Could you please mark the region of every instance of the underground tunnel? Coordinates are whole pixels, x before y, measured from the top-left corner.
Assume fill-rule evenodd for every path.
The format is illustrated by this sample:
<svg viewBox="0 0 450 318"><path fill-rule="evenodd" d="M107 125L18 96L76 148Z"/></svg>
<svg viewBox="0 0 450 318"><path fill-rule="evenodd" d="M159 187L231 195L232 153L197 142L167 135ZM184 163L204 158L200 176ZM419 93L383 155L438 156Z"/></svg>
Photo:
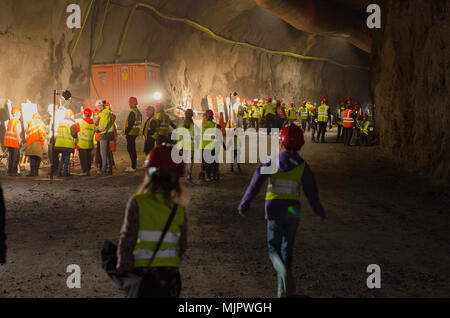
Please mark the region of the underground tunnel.
<svg viewBox="0 0 450 318"><path fill-rule="evenodd" d="M165 221L156 230L142 214L145 207L163 206L168 217L173 211L153 196L141 201L142 191L163 191L154 184L181 184L179 207L154 261L183 282L177 295L184 298L271 298L282 297L343 298L450 297L449 177L448 28L449 1L339 0L44 0L3 0L0 5L0 95L1 181L4 199L0 230L5 232L5 243L0 250L0 298L124 298L124 293L102 267L101 251L105 252L104 241L110 241L125 254L127 217L139 218L131 251L134 256L134 268L146 268L138 260L139 251L154 251ZM276 226L295 215L298 229L293 235L289 261L274 246ZM184 170L175 179L175 166L173 154L191 153L178 141L187 133L198 160L184 162ZM268 158L277 158L278 172L265 176L259 167ZM368 267L374 264L381 271L382 285L370 284ZM203 154L213 142L218 164L205 162ZM284 170L279 151L293 157L296 168ZM225 153L230 149L244 160L231 166ZM272 151L253 162L250 157L268 147ZM151 159L169 148L172 156ZM214 130L212 141L206 138L207 127ZM153 182L142 188L144 177ZM188 117L193 119L191 126L184 127ZM81 276L69 283L80 268ZM172 248L177 256L167 258Z"/></svg>

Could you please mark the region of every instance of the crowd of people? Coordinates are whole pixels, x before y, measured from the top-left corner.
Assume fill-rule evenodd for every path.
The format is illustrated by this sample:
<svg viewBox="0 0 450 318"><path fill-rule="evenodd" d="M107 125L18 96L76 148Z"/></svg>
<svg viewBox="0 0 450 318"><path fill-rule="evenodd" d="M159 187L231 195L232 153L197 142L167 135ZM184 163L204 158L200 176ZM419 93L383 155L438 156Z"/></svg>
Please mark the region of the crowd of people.
<svg viewBox="0 0 450 318"><path fill-rule="evenodd" d="M304 132L311 132L312 141L325 143L325 137L327 129L332 129L333 124L337 125L338 130L336 142L349 146L354 133L356 138L356 144L366 146L368 145L368 137L370 130L369 114L363 111L358 101L353 102L351 97L347 97L340 105L336 106L333 116L327 98L324 98L319 105L310 101L303 101L301 105L297 106L291 101L287 107L286 103L279 100L274 101L272 98L266 98L265 101L256 99L252 100L249 105L247 99L243 99L241 103L235 108L236 126L244 129L251 128L258 130L261 128L266 128L269 134L273 128L283 129L282 128L293 123L298 123Z"/></svg>

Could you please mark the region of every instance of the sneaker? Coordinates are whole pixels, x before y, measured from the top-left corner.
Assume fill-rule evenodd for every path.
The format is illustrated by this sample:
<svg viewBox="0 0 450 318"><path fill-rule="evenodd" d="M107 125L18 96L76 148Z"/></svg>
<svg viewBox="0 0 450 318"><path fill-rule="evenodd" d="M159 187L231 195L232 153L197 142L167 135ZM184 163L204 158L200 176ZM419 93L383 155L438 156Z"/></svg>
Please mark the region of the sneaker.
<svg viewBox="0 0 450 318"><path fill-rule="evenodd" d="M137 170L132 168L128 168L124 171L127 172L134 172Z"/></svg>
<svg viewBox="0 0 450 318"><path fill-rule="evenodd" d="M213 180L211 178L207 177L203 180L206 182L210 182Z"/></svg>

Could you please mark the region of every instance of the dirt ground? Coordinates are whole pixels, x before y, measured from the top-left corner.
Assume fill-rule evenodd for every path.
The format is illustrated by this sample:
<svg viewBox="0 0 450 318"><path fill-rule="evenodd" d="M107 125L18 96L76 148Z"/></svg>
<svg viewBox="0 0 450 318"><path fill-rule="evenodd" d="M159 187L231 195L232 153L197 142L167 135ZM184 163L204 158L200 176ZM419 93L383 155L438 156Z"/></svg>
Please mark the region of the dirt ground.
<svg viewBox="0 0 450 318"><path fill-rule="evenodd" d="M379 157L377 147L363 148L355 147L345 148L332 142L336 133L332 130L327 144L313 144L308 140L301 154L311 166L319 186L322 201L329 218L324 222L314 215L303 194L302 201L301 222L295 247L294 270L298 294L314 297L450 297L450 218L448 206L450 202L448 188L432 188L419 179L405 176L389 162ZM17 177L1 177L7 209L8 264L0 267L0 297L124 297L100 267L100 249L104 240L117 241L126 202L142 180L143 168L132 174L123 173L128 164L124 141L120 140L117 167L113 176L88 178L77 176L55 181L51 184L45 180L46 170L41 168L41 178ZM239 217L236 209L253 173L255 165L245 165L242 174L230 172L228 166L220 165L223 179L220 183L183 182L189 227L189 247L181 267L183 286L182 297L276 297L276 278L267 254L266 235L266 223L264 219L264 191L257 197L247 217ZM381 289L371 291L366 285L368 264L378 264L381 268ZM68 264L77 264L82 268L81 289L69 289L66 285ZM198 176L199 166L195 166L193 175ZM143 156L139 156L139 165L143 164Z"/></svg>

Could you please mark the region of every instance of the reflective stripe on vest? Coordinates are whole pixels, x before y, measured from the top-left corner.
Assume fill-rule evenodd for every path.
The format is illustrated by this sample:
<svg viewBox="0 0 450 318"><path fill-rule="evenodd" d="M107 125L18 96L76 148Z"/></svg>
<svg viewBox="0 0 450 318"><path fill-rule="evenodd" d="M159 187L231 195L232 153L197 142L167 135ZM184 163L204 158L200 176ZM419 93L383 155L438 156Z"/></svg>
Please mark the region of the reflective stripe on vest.
<svg viewBox="0 0 450 318"><path fill-rule="evenodd" d="M166 205L164 198L161 194L150 194L146 193L133 196L137 203L139 208L139 228L138 237L133 254L134 256L134 267L147 267L171 212L172 208ZM184 211L183 207L179 205L174 218L159 249L150 267L178 267L180 262L179 257L179 240L181 236L181 227L184 223Z"/></svg>
<svg viewBox="0 0 450 318"><path fill-rule="evenodd" d="M161 113L157 113L154 118L158 121L158 124L159 126L154 138L157 139L159 135L160 136L169 136L170 117L165 113L163 112L159 112Z"/></svg>
<svg viewBox="0 0 450 318"><path fill-rule="evenodd" d="M42 145L41 138L42 134L41 129L41 125L37 124L33 122L29 122L28 124L28 128L26 132L26 146L28 146L34 142L37 141L41 142Z"/></svg>
<svg viewBox="0 0 450 318"><path fill-rule="evenodd" d="M343 126L346 128L353 128L354 126L354 121L352 117L351 118L352 111L351 109L347 109L344 111L343 120Z"/></svg>
<svg viewBox="0 0 450 318"><path fill-rule="evenodd" d="M8 123L7 128L4 139L4 146L7 147L16 148L20 148L18 140L16 133L17 124L19 124L19 120L15 118L14 118L8 121Z"/></svg>
<svg viewBox="0 0 450 318"><path fill-rule="evenodd" d="M182 150L188 150L193 151L194 149L194 125L195 124L191 123L189 129L183 126L183 123L181 123L176 132L178 141L176 145L177 149Z"/></svg>
<svg viewBox="0 0 450 318"><path fill-rule="evenodd" d="M369 134L369 130L368 130L370 123L369 121L362 121L360 125L361 125L361 131L364 135L368 135Z"/></svg>
<svg viewBox="0 0 450 318"><path fill-rule="evenodd" d="M202 149L215 149L215 145L213 141L215 137L215 133L207 133L205 132L209 129L214 129L216 126L214 122L210 121L207 121L203 123L202 132Z"/></svg>
<svg viewBox="0 0 450 318"><path fill-rule="evenodd" d="M140 133L141 128L142 124L142 115L138 109L136 108L134 108L130 111L135 114L135 119L134 124L132 129L130 130L129 135L134 136L138 136Z"/></svg>
<svg viewBox="0 0 450 318"><path fill-rule="evenodd" d="M269 114L276 115L276 105L275 105L271 103L268 103L263 106L264 108L264 116L267 116Z"/></svg>
<svg viewBox="0 0 450 318"><path fill-rule="evenodd" d="M252 118L259 118L260 116L260 114L259 107L255 106L253 106L252 109Z"/></svg>
<svg viewBox="0 0 450 318"><path fill-rule="evenodd" d="M78 134L78 147L81 149L91 149L93 148L94 128L94 124L90 124L83 120L79 121L80 131Z"/></svg>
<svg viewBox="0 0 450 318"><path fill-rule="evenodd" d="M304 120L308 119L308 108L306 107L300 107L299 111L301 115L301 119Z"/></svg>
<svg viewBox="0 0 450 318"><path fill-rule="evenodd" d="M318 122L327 122L328 120L328 114L329 106L324 104L319 107L318 120Z"/></svg>
<svg viewBox="0 0 450 318"><path fill-rule="evenodd" d="M150 126L152 121L154 120L154 116L152 117L148 120L147 121L144 128L143 135L144 140L147 140L148 135L148 131L149 127Z"/></svg>
<svg viewBox="0 0 450 318"><path fill-rule="evenodd" d="M306 163L302 161L302 163L293 169L287 172L281 172L279 171L273 175L269 176L269 180L266 195L266 200L300 200L300 187L303 174Z"/></svg>
<svg viewBox="0 0 450 318"><path fill-rule="evenodd" d="M296 111L294 107L290 107L289 109L288 107L288 119L294 119L298 118L296 116Z"/></svg>
<svg viewBox="0 0 450 318"><path fill-rule="evenodd" d="M105 108L99 115L100 119L99 128L100 132L98 133L101 135L108 133L114 132L114 128L113 126L111 112L109 108Z"/></svg>
<svg viewBox="0 0 450 318"><path fill-rule="evenodd" d="M59 124L55 140L55 147L60 147L74 149L75 147L74 139L71 134L70 131L70 127L72 126L72 122L65 121Z"/></svg>

